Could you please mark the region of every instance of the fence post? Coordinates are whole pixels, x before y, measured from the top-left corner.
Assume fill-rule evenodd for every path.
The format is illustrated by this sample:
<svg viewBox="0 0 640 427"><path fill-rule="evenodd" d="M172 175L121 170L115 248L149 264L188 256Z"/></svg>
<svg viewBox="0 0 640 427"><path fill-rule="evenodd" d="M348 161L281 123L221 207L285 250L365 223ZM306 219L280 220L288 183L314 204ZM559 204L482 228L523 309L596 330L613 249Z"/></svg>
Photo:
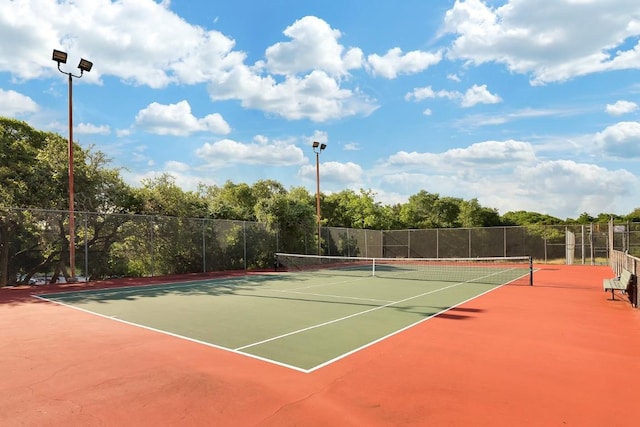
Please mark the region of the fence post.
<svg viewBox="0 0 640 427"><path fill-rule="evenodd" d="M244 267L245 272L247 269L247 245L246 226L246 221L243 221L243 251Z"/></svg>
<svg viewBox="0 0 640 427"><path fill-rule="evenodd" d="M202 218L202 255L203 273L206 273L206 235L205 231L206 227L206 218Z"/></svg>
<svg viewBox="0 0 640 427"><path fill-rule="evenodd" d="M505 227L503 227L503 256L506 257L507 255L507 228Z"/></svg>
<svg viewBox="0 0 640 427"><path fill-rule="evenodd" d="M150 246L151 254L151 262L150 269L151 277L154 277L155 273L154 269L155 259L154 237L155 222L153 217L152 216L150 221L151 227Z"/></svg>
<svg viewBox="0 0 640 427"><path fill-rule="evenodd" d="M88 213L84 212L84 242L85 252L84 269L84 273L85 281L87 281L89 276L88 263L88 258L89 254L88 249L88 223L87 225L88 220L87 217Z"/></svg>
<svg viewBox="0 0 640 427"><path fill-rule="evenodd" d="M411 258L411 230L407 230L408 235L407 238L407 258Z"/></svg>

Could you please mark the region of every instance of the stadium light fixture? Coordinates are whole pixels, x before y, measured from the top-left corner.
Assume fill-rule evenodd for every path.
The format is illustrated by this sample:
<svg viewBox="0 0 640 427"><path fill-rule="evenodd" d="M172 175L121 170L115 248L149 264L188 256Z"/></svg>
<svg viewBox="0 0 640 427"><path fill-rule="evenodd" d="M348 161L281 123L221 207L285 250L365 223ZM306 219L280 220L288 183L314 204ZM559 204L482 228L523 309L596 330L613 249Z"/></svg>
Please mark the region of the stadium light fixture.
<svg viewBox="0 0 640 427"><path fill-rule="evenodd" d="M67 53L57 50L53 49L53 55L52 59L60 64L61 63L66 64L67 58Z"/></svg>
<svg viewBox="0 0 640 427"><path fill-rule="evenodd" d="M72 77L81 78L84 72L89 72L94 64L83 58L79 62L80 75L75 75L70 72L63 71L60 64L66 64L68 53L54 49L53 51L52 60L57 62L58 70L63 74L68 75L68 170L69 204L69 253L70 275L70 281L75 281L75 223L74 200L74 180L73 157L73 116ZM84 275L87 276L86 270Z"/></svg>
<svg viewBox="0 0 640 427"><path fill-rule="evenodd" d="M317 254L321 256L321 221L320 198L320 184L319 161L319 155L327 146L326 144L315 141L312 144L313 151L316 155L316 203L317 225Z"/></svg>
<svg viewBox="0 0 640 427"><path fill-rule="evenodd" d="M90 71L93 65L93 63L83 58L82 57L78 66L78 67L81 71L81 73L85 71L88 72Z"/></svg>

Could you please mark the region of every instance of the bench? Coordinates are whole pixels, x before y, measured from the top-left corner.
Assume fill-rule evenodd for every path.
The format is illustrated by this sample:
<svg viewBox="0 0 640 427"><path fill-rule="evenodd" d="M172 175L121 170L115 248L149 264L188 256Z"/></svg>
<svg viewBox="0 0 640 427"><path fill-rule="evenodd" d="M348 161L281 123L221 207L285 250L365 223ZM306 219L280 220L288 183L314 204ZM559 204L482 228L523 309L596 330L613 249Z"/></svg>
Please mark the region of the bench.
<svg viewBox="0 0 640 427"><path fill-rule="evenodd" d="M632 289L634 276L628 269L623 269L622 273L619 278L603 279L603 287L605 292L611 291L612 296L612 300L615 300L615 291L617 290L629 294Z"/></svg>

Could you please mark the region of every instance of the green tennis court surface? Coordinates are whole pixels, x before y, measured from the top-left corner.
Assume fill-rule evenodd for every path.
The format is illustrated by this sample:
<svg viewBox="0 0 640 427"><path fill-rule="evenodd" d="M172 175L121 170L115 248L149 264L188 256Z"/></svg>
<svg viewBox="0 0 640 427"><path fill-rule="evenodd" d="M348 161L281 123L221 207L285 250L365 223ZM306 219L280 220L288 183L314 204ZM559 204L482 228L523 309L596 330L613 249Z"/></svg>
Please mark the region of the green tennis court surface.
<svg viewBox="0 0 640 427"><path fill-rule="evenodd" d="M496 272L481 270L465 280L424 280L342 275L338 273L331 275L316 272L252 275L239 278L199 281L42 295L38 297L92 313L275 363L305 372L311 371L460 304L528 274L528 268L522 267L500 270L500 281L496 281Z"/></svg>

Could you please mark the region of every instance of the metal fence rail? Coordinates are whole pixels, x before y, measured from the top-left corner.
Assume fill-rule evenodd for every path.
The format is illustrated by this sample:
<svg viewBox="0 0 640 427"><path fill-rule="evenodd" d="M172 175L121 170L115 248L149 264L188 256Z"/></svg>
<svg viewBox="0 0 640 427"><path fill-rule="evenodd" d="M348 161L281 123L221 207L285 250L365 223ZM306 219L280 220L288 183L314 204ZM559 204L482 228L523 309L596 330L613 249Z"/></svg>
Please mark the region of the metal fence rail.
<svg viewBox="0 0 640 427"><path fill-rule="evenodd" d="M283 233L256 222L146 215L102 214L93 212L75 212L75 266L78 276L95 279L222 271L272 268L276 252L315 254L318 248L316 229L298 229ZM454 257L530 256L541 263L605 264L612 249L640 256L640 223L545 226L407 230L370 230L330 227L321 227L321 254L330 255L402 258L409 257L449 258ZM0 283L13 283L17 281L58 280L68 276L69 256L69 212L28 209L0 208Z"/></svg>

